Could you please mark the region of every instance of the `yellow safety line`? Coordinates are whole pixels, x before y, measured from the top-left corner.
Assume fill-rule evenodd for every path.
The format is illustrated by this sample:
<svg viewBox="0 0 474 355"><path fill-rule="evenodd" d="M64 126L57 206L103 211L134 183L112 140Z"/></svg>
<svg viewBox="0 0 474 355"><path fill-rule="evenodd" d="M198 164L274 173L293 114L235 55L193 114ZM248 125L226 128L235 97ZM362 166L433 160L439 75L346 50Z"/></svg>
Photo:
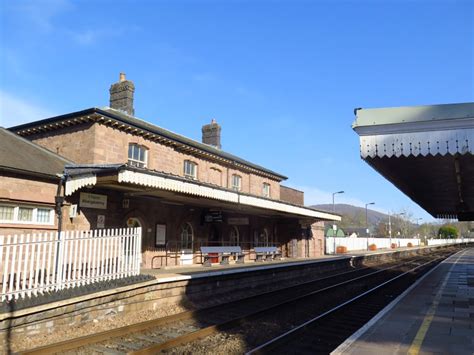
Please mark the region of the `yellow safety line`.
<svg viewBox="0 0 474 355"><path fill-rule="evenodd" d="M435 297L431 306L426 314L422 323L408 351L408 355L418 355L420 351L422 344L430 326L442 295L442 291L443 291L447 283L452 270L460 258L463 253L459 255L456 261L451 267L448 273L445 277L442 284L439 289Z"/></svg>

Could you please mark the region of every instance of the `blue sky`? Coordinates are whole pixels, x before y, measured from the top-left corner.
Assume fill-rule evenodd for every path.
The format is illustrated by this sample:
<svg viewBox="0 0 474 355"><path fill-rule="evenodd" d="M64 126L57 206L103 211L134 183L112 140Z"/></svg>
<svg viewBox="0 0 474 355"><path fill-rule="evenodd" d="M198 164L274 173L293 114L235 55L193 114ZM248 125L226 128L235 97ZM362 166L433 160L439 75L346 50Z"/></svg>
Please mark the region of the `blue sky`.
<svg viewBox="0 0 474 355"><path fill-rule="evenodd" d="M305 190L307 204L330 203L332 191L345 190L345 194L337 196L336 202L360 205L375 201L374 209L396 212L407 210L427 221L433 219L360 159L358 138L351 128L354 107L384 107L473 101L474 4L470 1L83 1L59 0L12 1L0 0L0 125L7 127L25 122L95 106L108 106L108 89L122 70L135 84L135 111L137 116L163 127L200 141L201 126L214 118L221 124L223 149L288 176L287 185Z"/></svg>

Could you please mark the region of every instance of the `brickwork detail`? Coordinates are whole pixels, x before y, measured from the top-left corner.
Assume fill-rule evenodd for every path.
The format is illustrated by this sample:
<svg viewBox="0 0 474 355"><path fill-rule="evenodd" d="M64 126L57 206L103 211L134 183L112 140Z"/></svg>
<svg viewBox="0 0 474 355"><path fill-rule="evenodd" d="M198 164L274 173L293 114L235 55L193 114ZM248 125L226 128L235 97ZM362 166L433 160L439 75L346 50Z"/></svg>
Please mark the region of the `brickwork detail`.
<svg viewBox="0 0 474 355"><path fill-rule="evenodd" d="M283 201L288 202L293 204L304 205L304 192L295 189L280 185L280 199Z"/></svg>
<svg viewBox="0 0 474 355"><path fill-rule="evenodd" d="M126 163L128 159L128 144L133 143L138 144L148 149L148 157L147 168L180 176L184 176L184 160L191 160L197 164L197 180L217 185L224 187L231 188L231 174L239 174L242 178L242 192L262 196L262 187L264 182L270 184L271 198L276 200L280 199L280 185L278 181L252 174L185 153L166 145L162 144L98 123L77 126L40 134L29 136L32 141L79 164L101 164ZM219 178L217 170L221 172Z"/></svg>

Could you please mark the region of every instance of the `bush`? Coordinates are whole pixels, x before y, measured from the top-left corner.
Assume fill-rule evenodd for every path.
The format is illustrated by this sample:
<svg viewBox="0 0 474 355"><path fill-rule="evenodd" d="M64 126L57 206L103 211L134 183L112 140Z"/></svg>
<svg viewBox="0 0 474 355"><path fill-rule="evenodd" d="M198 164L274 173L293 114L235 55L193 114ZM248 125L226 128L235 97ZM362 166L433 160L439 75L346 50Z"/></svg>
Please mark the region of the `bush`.
<svg viewBox="0 0 474 355"><path fill-rule="evenodd" d="M408 244L407 242L407 247L413 247L413 245L410 241Z"/></svg>
<svg viewBox="0 0 474 355"><path fill-rule="evenodd" d="M450 238L457 238L458 234L458 231L456 227L448 225L440 227L438 234L441 238L445 239Z"/></svg>
<svg viewBox="0 0 474 355"><path fill-rule="evenodd" d="M392 249L396 249L398 246L398 244L396 243L391 243L391 247Z"/></svg>
<svg viewBox="0 0 474 355"><path fill-rule="evenodd" d="M377 250L377 248L376 244L370 244L369 246L369 250L372 251L373 251Z"/></svg>

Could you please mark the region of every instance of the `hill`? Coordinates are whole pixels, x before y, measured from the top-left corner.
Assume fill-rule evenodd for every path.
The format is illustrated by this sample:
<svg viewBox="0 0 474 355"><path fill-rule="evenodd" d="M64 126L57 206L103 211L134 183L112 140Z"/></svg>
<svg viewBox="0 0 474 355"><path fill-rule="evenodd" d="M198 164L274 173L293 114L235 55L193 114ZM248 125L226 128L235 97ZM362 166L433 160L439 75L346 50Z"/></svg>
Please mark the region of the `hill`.
<svg viewBox="0 0 474 355"><path fill-rule="evenodd" d="M354 227L365 227L365 208L346 204L335 204L335 213L342 215L343 220L341 224L344 225ZM383 213L369 209L367 210L368 224L371 225L377 225L381 222L388 223L389 216ZM329 212L333 212L333 204L320 204L311 206L310 207L320 210Z"/></svg>

